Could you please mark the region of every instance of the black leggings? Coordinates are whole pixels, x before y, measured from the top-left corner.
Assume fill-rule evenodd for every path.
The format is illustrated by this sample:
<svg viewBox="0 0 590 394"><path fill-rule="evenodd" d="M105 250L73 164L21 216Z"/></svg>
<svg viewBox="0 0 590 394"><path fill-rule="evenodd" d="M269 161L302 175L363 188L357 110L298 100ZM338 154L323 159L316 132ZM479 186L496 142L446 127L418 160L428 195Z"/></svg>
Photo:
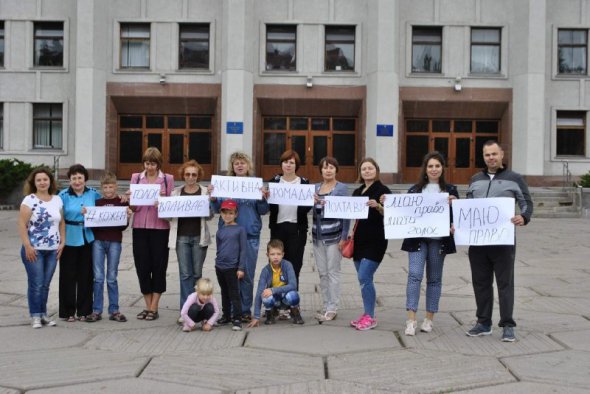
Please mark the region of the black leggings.
<svg viewBox="0 0 590 394"><path fill-rule="evenodd" d="M168 263L168 247L169 229L133 229L132 235L133 241L133 255L141 292L142 294L163 293L166 291L166 274Z"/></svg>

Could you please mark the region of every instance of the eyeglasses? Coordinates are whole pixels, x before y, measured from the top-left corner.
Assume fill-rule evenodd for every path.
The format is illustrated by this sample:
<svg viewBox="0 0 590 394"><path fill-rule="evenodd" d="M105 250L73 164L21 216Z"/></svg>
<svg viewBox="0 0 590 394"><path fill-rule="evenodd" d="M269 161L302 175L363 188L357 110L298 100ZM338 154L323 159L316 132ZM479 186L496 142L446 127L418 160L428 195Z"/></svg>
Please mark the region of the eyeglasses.
<svg viewBox="0 0 590 394"><path fill-rule="evenodd" d="M197 178L198 176L198 174L196 173L184 173L184 177L193 177Z"/></svg>

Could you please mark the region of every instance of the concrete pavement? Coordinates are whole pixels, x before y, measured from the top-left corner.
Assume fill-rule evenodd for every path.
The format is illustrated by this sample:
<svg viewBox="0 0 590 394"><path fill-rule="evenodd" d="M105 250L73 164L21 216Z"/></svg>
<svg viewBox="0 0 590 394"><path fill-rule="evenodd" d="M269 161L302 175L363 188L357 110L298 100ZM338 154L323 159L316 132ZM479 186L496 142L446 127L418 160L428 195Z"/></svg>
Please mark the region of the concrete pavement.
<svg viewBox="0 0 590 394"><path fill-rule="evenodd" d="M518 322L516 343L500 342L501 329L494 327L493 336L470 338L463 333L475 322L475 305L466 248L460 247L458 253L447 257L443 280L443 293L433 332L409 337L404 336L407 255L399 250L401 241L390 241L387 255L375 277L378 297L377 317L379 324L375 330L359 332L349 327L349 321L361 314L362 302L352 262L343 258L341 309L336 320L319 325L311 316L321 305L318 276L314 266L311 245L307 245L301 279L302 309L306 325L296 326L281 320L274 326L233 332L229 327L216 328L210 333L200 332L184 333L177 324L179 295L178 268L175 253L171 252L168 273L168 290L162 298L159 321L149 322L134 319L143 304L131 256L130 229L125 232L119 279L121 311L130 319L128 323L116 323L106 319L96 323L69 323L59 320L57 327L33 330L28 319L26 274L19 256L20 241L16 231L17 211L0 211L0 393L34 392L39 393L111 392L142 393L180 392L227 393L322 393L461 392L486 393L515 392L529 393L588 392L590 384L590 244L590 219L534 219L528 226L518 229L515 318ZM216 248L214 243L209 248L204 275L215 279L213 264ZM49 314L57 315L57 272L50 292ZM266 263L263 247L270 237L265 223L257 271ZM420 321L424 314L423 308L418 314ZM497 308L494 312L495 323L498 318ZM420 308L425 305L422 294Z"/></svg>

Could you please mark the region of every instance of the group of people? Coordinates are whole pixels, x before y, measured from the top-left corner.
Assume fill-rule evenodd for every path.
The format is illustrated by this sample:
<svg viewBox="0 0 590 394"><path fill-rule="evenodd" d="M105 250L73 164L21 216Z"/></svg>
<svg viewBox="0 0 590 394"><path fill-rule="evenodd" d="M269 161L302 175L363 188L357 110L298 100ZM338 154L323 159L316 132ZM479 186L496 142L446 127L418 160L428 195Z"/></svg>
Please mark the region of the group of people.
<svg viewBox="0 0 590 394"><path fill-rule="evenodd" d="M158 217L157 203L153 206L130 206L129 213L133 212L132 226L133 256L145 307L136 317L143 320L158 320L159 299L165 291L169 249L176 249L179 266L180 288L180 315L178 321L186 332L201 329L208 332L216 325L231 324L233 330L241 330L243 322L255 328L262 317L261 308L265 309L265 324L274 324L277 318L291 319L294 324L303 324L298 288L308 230L308 214L311 209L313 252L320 281L323 305L315 317L320 323L337 319L340 296L342 248L349 236L354 239L353 259L363 302L363 313L349 324L357 330L368 330L378 326L375 312L376 292L373 278L383 259L387 248L383 220L385 195L392 192L380 180L380 167L373 158L364 158L358 165L358 187L351 195L368 197L368 218L355 221L325 217L325 197L330 196L348 196L348 187L337 179L339 164L335 157L324 157L318 165L322 180L315 186L314 207L268 203L269 189L261 187L259 200L214 198L214 185L203 187L197 182L203 178L203 169L194 159L184 163L179 172L185 183L174 189L174 176L161 172L162 156L158 148L147 148L143 157L144 171L132 175L130 184L159 184L161 196L209 195L211 213L209 217L163 219ZM70 187L55 196L55 180L47 168L36 169L26 181L18 228L23 244L21 255L29 278L29 306L34 328L55 324L47 315L46 305L50 281L59 258L60 262L59 317L67 321L84 320L89 322L100 321L103 307L104 261L106 256L110 320L126 321L118 307L117 269L121 248L121 228L92 229L84 227L85 207L96 205L127 205L129 194L117 196L116 177L107 173L101 181L102 195L85 185L89 174L82 165L74 165L69 170ZM500 325L503 329L502 341L515 341L513 315L515 246L469 246L469 253L477 310L477 324L466 333L470 336L490 335L492 331L493 282L495 275L500 299ZM407 317L405 335L414 336L418 328L417 313L423 276L426 270L426 314L420 326L422 332L432 332L434 315L438 312L445 256L456 252L451 214L450 236L440 238L407 238L401 247L409 256L406 302ZM482 146L486 168L471 178L467 198L514 197L521 211L511 221L518 226L528 224L532 213L532 201L523 177L503 165L503 150L496 141L488 141ZM449 193L449 204L459 196L456 187L445 181L445 158L438 152L431 152L424 157L418 181L407 193ZM213 282L201 275L211 237L207 223L215 212L220 214L216 243L215 270L222 298L221 312L213 293ZM296 174L301 162L297 152L288 149L280 158L282 172L268 181L289 184L309 184L308 180ZM262 225L261 215L269 213L271 241L265 246L269 264L261 270L256 293L254 283ZM248 155L237 151L229 157L228 176L253 177L253 163Z"/></svg>

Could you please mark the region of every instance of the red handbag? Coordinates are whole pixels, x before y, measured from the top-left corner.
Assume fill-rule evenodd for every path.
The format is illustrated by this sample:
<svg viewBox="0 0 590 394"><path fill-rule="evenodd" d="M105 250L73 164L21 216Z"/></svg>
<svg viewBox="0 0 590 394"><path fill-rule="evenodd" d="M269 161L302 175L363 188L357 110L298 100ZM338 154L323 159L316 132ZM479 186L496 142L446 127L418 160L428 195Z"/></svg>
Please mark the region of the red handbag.
<svg viewBox="0 0 590 394"><path fill-rule="evenodd" d="M351 235L349 235L348 239L345 240L343 245L341 251L342 256L349 259L353 257L354 253L354 234L356 230L358 224L358 220L357 220L354 227Z"/></svg>

